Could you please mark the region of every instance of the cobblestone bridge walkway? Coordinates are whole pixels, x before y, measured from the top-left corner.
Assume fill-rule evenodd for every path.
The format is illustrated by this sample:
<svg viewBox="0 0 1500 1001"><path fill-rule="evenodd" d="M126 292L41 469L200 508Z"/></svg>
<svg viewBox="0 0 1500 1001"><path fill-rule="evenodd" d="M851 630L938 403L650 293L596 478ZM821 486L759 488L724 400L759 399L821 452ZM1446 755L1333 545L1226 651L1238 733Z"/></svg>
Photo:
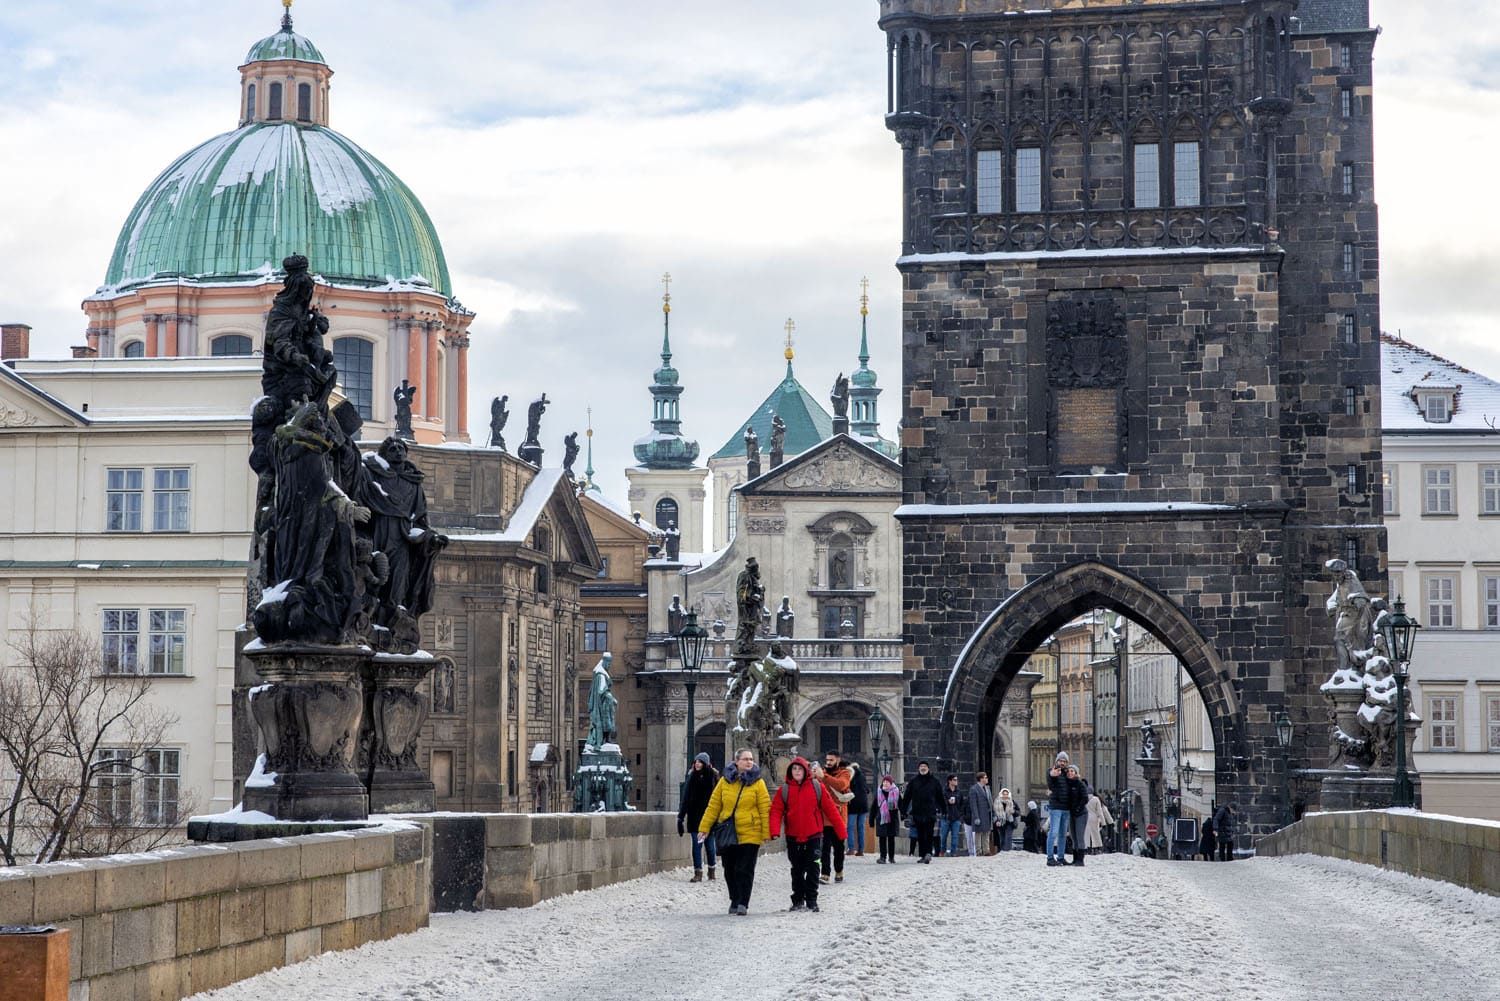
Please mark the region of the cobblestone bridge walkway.
<svg viewBox="0 0 1500 1001"><path fill-rule="evenodd" d="M341 1001L345 999L567 999L736 999L1052 999L1064 990L1073 998L1270 1001L1357 999L1493 999L1500 996L1500 899L1351 863L1305 856L1218 864L1158 862L1121 856L1093 857L1085 868L1047 869L1039 855L1012 854L877 867L872 857L850 860L844 884L824 887L819 914L787 913L789 884L784 855L763 856L748 918L729 917L721 883L693 885L678 871L549 901L529 910L434 916L429 930L322 957L197 997L237 1001Z"/></svg>

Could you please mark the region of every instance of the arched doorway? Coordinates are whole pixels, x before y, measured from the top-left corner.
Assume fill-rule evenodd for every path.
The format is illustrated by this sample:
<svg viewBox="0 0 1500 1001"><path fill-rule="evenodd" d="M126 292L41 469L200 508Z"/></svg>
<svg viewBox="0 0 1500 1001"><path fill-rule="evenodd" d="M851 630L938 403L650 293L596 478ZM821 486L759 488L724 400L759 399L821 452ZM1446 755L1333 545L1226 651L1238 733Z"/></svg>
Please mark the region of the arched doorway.
<svg viewBox="0 0 1500 1001"><path fill-rule="evenodd" d="M1178 660L1201 696L1206 729L1212 736L1215 766L1214 785L1221 797L1234 797L1249 766L1237 696L1216 650L1190 618L1174 603L1130 574L1100 563L1089 561L1039 578L1013 594L989 615L970 638L950 673L942 699L941 726L943 768L995 771L996 753L994 740L1006 691L1031 657L1066 624L1096 609L1106 609L1124 616L1152 634Z"/></svg>
<svg viewBox="0 0 1500 1001"><path fill-rule="evenodd" d="M727 759L726 740L726 728L724 722L710 722L699 727L695 735L694 754L707 753L714 768L722 772Z"/></svg>
<svg viewBox="0 0 1500 1001"><path fill-rule="evenodd" d="M811 715L801 729L803 740L801 749L804 756L821 758L830 750L839 749L845 761L857 761L867 776L874 774L874 767L871 760L868 732L868 719L872 710L871 704L853 700L841 700L821 707Z"/></svg>

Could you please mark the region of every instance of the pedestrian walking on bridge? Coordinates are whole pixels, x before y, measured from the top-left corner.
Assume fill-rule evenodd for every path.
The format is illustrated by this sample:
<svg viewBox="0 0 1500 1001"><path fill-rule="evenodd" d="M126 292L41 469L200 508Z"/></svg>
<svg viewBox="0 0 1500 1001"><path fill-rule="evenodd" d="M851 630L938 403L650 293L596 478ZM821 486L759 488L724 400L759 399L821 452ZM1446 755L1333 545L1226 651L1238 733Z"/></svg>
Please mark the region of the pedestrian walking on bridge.
<svg viewBox="0 0 1500 1001"><path fill-rule="evenodd" d="M921 862L930 864L933 848L934 828L942 808L944 799L942 785L931 772L927 761L920 761L918 767L918 774L910 779L902 795L901 809L907 816L916 833L917 844Z"/></svg>
<svg viewBox="0 0 1500 1001"><path fill-rule="evenodd" d="M753 751L746 748L738 750L734 761L715 787L698 827L698 840L703 841L713 836L715 825L726 821L725 836L731 843L719 843L718 848L724 871L724 880L730 899L729 914L743 916L747 914L760 847L769 837L770 795Z"/></svg>
<svg viewBox="0 0 1500 1001"><path fill-rule="evenodd" d="M990 844L995 818L987 773L979 772L976 776L976 782L968 789L969 856L991 855Z"/></svg>

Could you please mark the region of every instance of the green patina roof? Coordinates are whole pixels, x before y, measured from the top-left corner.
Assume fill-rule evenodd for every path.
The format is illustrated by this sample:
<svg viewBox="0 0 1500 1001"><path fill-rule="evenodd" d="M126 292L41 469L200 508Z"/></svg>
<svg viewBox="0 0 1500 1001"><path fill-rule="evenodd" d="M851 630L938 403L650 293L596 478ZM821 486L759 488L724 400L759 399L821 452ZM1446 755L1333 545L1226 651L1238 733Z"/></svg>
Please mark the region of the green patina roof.
<svg viewBox="0 0 1500 1001"><path fill-rule="evenodd" d="M308 39L292 31L288 27L257 42L250 49L245 59L246 63L265 60L292 59L326 65L326 60L314 44Z"/></svg>
<svg viewBox="0 0 1500 1001"><path fill-rule="evenodd" d="M419 277L444 294L452 295L444 254L429 217L411 190L379 161L344 136L324 127L281 123L254 123L211 139L178 158L144 191L122 228L106 274L106 286L127 287L165 276L186 276L211 280L244 280L263 276L292 251L308 255L314 272L332 281L373 285Z"/></svg>
<svg viewBox="0 0 1500 1001"><path fill-rule="evenodd" d="M763 457L769 454L772 416L779 415L787 426L783 452L788 457L802 453L832 435L833 419L796 379L789 361L786 376L779 385L710 459L727 458L745 455L744 434L746 426L755 428Z"/></svg>

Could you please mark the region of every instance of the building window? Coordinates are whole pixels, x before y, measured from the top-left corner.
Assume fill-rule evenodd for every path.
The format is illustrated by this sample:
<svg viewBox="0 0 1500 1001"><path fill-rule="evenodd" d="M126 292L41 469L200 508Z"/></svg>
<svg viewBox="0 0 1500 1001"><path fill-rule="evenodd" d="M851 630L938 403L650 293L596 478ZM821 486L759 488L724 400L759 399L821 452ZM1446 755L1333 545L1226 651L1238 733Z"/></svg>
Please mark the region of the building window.
<svg viewBox="0 0 1500 1001"><path fill-rule="evenodd" d="M1423 466L1424 490L1423 515L1454 515L1453 492L1454 466Z"/></svg>
<svg viewBox="0 0 1500 1001"><path fill-rule="evenodd" d="M1441 394L1433 394L1422 397L1424 420L1430 423L1447 423L1450 419L1448 402L1448 396Z"/></svg>
<svg viewBox="0 0 1500 1001"><path fill-rule="evenodd" d="M1500 629L1500 577L1494 576L1484 576L1483 581L1485 628L1490 629Z"/></svg>
<svg viewBox="0 0 1500 1001"><path fill-rule="evenodd" d="M139 635L139 609L102 609L102 626L101 649L103 673L112 674L132 674L137 670Z"/></svg>
<svg viewBox="0 0 1500 1001"><path fill-rule="evenodd" d="M1343 315L1340 320L1340 332L1343 343L1347 346L1356 346L1358 342L1358 326L1356 314L1351 313Z"/></svg>
<svg viewBox="0 0 1500 1001"><path fill-rule="evenodd" d="M1383 512L1387 515L1394 515L1399 514L1397 485L1398 479L1396 467L1384 466L1382 472Z"/></svg>
<svg viewBox="0 0 1500 1001"><path fill-rule="evenodd" d="M154 675L185 675L186 613L185 609L151 609L148 614L149 626L149 650L148 673Z"/></svg>
<svg viewBox="0 0 1500 1001"><path fill-rule="evenodd" d="M862 635L861 604L852 602L827 602L821 606L821 638L830 639L845 637L858 637Z"/></svg>
<svg viewBox="0 0 1500 1001"><path fill-rule="evenodd" d="M142 518L144 491L144 469L107 469L106 512L106 532L142 532Z"/></svg>
<svg viewBox="0 0 1500 1001"><path fill-rule="evenodd" d="M608 650L608 620L586 620L584 624L584 652L604 652Z"/></svg>
<svg viewBox="0 0 1500 1001"><path fill-rule="evenodd" d="M1351 276L1355 274L1356 270L1356 249L1353 242L1345 241L1342 245L1342 269L1345 274Z"/></svg>
<svg viewBox="0 0 1500 1001"><path fill-rule="evenodd" d="M185 532L189 530L191 505L190 470L182 467L162 468L153 469L153 532Z"/></svg>
<svg viewBox="0 0 1500 1001"><path fill-rule="evenodd" d="M1359 465L1354 463L1348 463L1345 470L1346 492L1352 495L1363 493Z"/></svg>
<svg viewBox="0 0 1500 1001"><path fill-rule="evenodd" d="M1457 732L1457 697L1450 695L1428 697L1428 709L1430 746L1428 750L1439 751L1452 751L1458 749Z"/></svg>
<svg viewBox="0 0 1500 1001"><path fill-rule="evenodd" d="M728 501L728 510L726 522L727 538L732 540L736 536L737 524L739 492L735 491L731 491Z"/></svg>
<svg viewBox="0 0 1500 1001"><path fill-rule="evenodd" d="M1200 144L1195 141L1174 143L1174 205L1179 206L1195 206L1200 204Z"/></svg>
<svg viewBox="0 0 1500 1001"><path fill-rule="evenodd" d="M1481 487L1481 495L1480 514L1495 515L1500 514L1500 466L1488 465L1479 466L1479 475Z"/></svg>
<svg viewBox="0 0 1500 1001"><path fill-rule="evenodd" d="M454 756L452 750L433 750L431 758L431 776L435 789L435 796L441 799L451 798L453 794L453 760Z"/></svg>
<svg viewBox="0 0 1500 1001"><path fill-rule="evenodd" d="M1344 196L1353 196L1355 193L1355 169L1353 164L1343 164L1341 170L1341 191Z"/></svg>
<svg viewBox="0 0 1500 1001"><path fill-rule="evenodd" d="M1347 119L1353 117L1353 94L1351 88L1345 87L1340 90L1340 113L1341 117Z"/></svg>
<svg viewBox="0 0 1500 1001"><path fill-rule="evenodd" d="M250 83L247 88L246 106L244 118L249 121L254 119L256 110L256 83Z"/></svg>
<svg viewBox="0 0 1500 1001"><path fill-rule="evenodd" d="M361 417L368 420L373 418L373 345L368 341L353 336L334 339L333 346L334 361L344 394L356 408Z"/></svg>
<svg viewBox="0 0 1500 1001"><path fill-rule="evenodd" d="M1491 752L1500 751L1500 697L1490 696L1486 698L1487 712L1487 735L1486 742L1487 750Z"/></svg>
<svg viewBox="0 0 1500 1001"><path fill-rule="evenodd" d="M670 528L676 528L678 524L679 506L673 498L662 498L657 503L655 509L655 524L657 528L664 531Z"/></svg>
<svg viewBox="0 0 1500 1001"><path fill-rule="evenodd" d="M137 340L133 340L122 346L121 353L121 357L128 358L139 358L144 357L144 342Z"/></svg>
<svg viewBox="0 0 1500 1001"><path fill-rule="evenodd" d="M269 85L268 96L268 107L267 118L271 120L278 120L282 118L282 83L273 83Z"/></svg>
<svg viewBox="0 0 1500 1001"><path fill-rule="evenodd" d="M1345 42L1339 44L1339 65L1342 70L1347 70L1351 69L1352 63L1352 51L1350 43Z"/></svg>
<svg viewBox="0 0 1500 1001"><path fill-rule="evenodd" d="M1357 416L1358 387L1352 386L1345 386L1343 396L1343 413L1347 416Z"/></svg>
<svg viewBox="0 0 1500 1001"><path fill-rule="evenodd" d="M211 356L249 356L253 354L253 341L248 337L236 334L228 334L214 338L210 345Z"/></svg>
<svg viewBox="0 0 1500 1001"><path fill-rule="evenodd" d="M159 748L144 751L142 763L142 819L145 825L166 827L175 826L178 820L178 806L180 782L180 750Z"/></svg>
<svg viewBox="0 0 1500 1001"><path fill-rule="evenodd" d="M1359 559L1359 546L1357 537L1350 536L1345 538L1343 558L1346 564L1350 567L1357 567Z"/></svg>
<svg viewBox="0 0 1500 1001"><path fill-rule="evenodd" d="M1002 212L1002 155L1000 150L978 150L976 157L976 211L982 214L993 214Z"/></svg>
<svg viewBox="0 0 1500 1001"><path fill-rule="evenodd" d="M1456 576L1444 574L1434 574L1424 576L1424 587L1426 595L1426 622L1422 624L1428 628L1445 629L1457 628L1456 599Z"/></svg>
<svg viewBox="0 0 1500 1001"><path fill-rule="evenodd" d="M1041 149L1034 147L1016 149L1016 204L1015 208L1017 212L1038 212L1042 210L1041 182Z"/></svg>
<svg viewBox="0 0 1500 1001"><path fill-rule="evenodd" d="M297 117L299 121L307 122L311 120L311 85L301 82L298 86L297 95Z"/></svg>
<svg viewBox="0 0 1500 1001"><path fill-rule="evenodd" d="M1137 143L1134 147L1134 207L1139 208L1155 208L1160 206L1159 146L1155 143Z"/></svg>
<svg viewBox="0 0 1500 1001"><path fill-rule="evenodd" d="M94 785L96 811L100 824L133 825L132 781L133 771L129 750L121 748L101 748L97 753L97 766Z"/></svg>
<svg viewBox="0 0 1500 1001"><path fill-rule="evenodd" d="M596 574L596 579L604 579L609 577L610 571L610 562L608 556L600 556L600 567Z"/></svg>

